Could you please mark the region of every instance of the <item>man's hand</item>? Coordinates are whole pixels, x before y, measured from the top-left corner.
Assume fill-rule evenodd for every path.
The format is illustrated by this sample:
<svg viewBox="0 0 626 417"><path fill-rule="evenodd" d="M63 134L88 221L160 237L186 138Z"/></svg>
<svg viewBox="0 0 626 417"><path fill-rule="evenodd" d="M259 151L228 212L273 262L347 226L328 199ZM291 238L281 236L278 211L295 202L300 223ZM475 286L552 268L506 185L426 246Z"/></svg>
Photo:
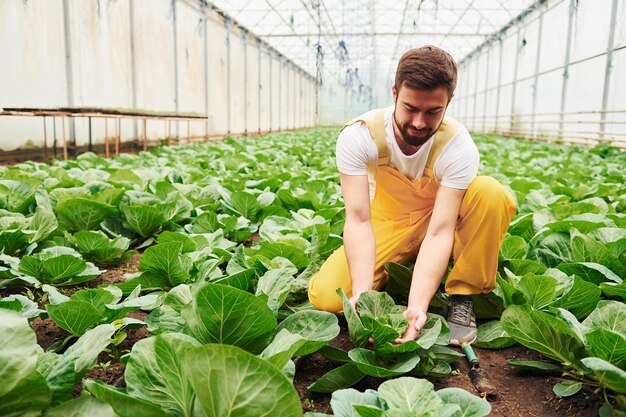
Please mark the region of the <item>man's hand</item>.
<svg viewBox="0 0 626 417"><path fill-rule="evenodd" d="M359 293L355 293L352 297L349 298L349 301L352 306L357 313L358 313L357 304L361 294L359 291Z"/></svg>
<svg viewBox="0 0 626 417"><path fill-rule="evenodd" d="M409 325L402 337L395 340L394 343L401 344L411 340L415 340L418 336L422 329L426 321L427 317L426 313L418 307L409 307L402 313L409 320Z"/></svg>

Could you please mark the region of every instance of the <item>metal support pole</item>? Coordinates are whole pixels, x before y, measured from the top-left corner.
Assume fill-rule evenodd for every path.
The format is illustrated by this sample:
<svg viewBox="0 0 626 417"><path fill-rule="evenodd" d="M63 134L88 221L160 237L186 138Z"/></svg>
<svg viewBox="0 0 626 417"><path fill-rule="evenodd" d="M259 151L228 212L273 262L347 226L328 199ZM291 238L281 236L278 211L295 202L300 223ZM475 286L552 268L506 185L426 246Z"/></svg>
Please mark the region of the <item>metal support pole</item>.
<svg viewBox="0 0 626 417"><path fill-rule="evenodd" d="M301 128L301 112L302 104L301 83L301 79L303 75L299 69L296 73L296 89L295 94L296 98L295 103L296 101L295 118L295 124L296 128Z"/></svg>
<svg viewBox="0 0 626 417"><path fill-rule="evenodd" d="M487 60L485 72L485 83L484 98L483 107L482 128L482 132L487 134L486 125L487 105L488 97L489 71L492 45L490 43L487 47Z"/></svg>
<svg viewBox="0 0 626 417"><path fill-rule="evenodd" d="M144 152L147 151L147 119L144 118L143 121L143 150Z"/></svg>
<svg viewBox="0 0 626 417"><path fill-rule="evenodd" d="M104 119L105 125L105 136L104 140L105 144L105 157L108 158L109 158L110 154L109 145L108 124L108 118L105 117Z"/></svg>
<svg viewBox="0 0 626 417"><path fill-rule="evenodd" d="M293 100L292 104L293 110L293 119L292 128L297 128L297 111L298 107L297 92L297 80L298 76L296 68L294 63L292 63L293 81L292 85L293 91Z"/></svg>
<svg viewBox="0 0 626 417"><path fill-rule="evenodd" d="M570 0L567 36L563 69L562 80L562 86L559 121L558 128L559 136L562 137L562 133L564 129L564 123L567 94L567 90L569 77L569 73L570 57L572 45L574 17L576 10L578 0Z"/></svg>
<svg viewBox="0 0 626 417"><path fill-rule="evenodd" d="M279 61L279 65L278 88L278 130L279 130L283 129L282 120L282 84L283 84L282 80L283 66L284 62L282 56Z"/></svg>
<svg viewBox="0 0 626 417"><path fill-rule="evenodd" d="M515 62L514 69L514 73L512 89L511 104L511 112L510 110L511 117L509 129L510 131L514 131L516 128L516 121L514 116L516 112L515 109L516 92L517 86L517 81L519 56L520 40L521 29L518 28L516 44Z"/></svg>
<svg viewBox="0 0 626 417"><path fill-rule="evenodd" d="M375 8L376 2L375 0L369 0L370 19L372 35L370 35L371 41L371 46L372 56L370 64L372 69L371 73L370 84L371 86L370 103L369 109L377 108L377 88L378 84L377 75L377 61L378 57L377 52L376 25L376 17L377 17Z"/></svg>
<svg viewBox="0 0 626 417"><path fill-rule="evenodd" d="M68 153L66 136L65 125L65 116L61 116L62 129L63 149L63 156L65 161L67 161L68 157Z"/></svg>
<svg viewBox="0 0 626 417"><path fill-rule="evenodd" d="M56 158L57 156L57 136L56 121L56 117L53 116L53 158Z"/></svg>
<svg viewBox="0 0 626 417"><path fill-rule="evenodd" d="M268 93L269 101L269 132L272 132L273 120L273 99L272 101L273 93L273 78L274 74L273 67L273 57L272 48L268 49L269 63L269 95Z"/></svg>
<svg viewBox="0 0 626 417"><path fill-rule="evenodd" d="M248 40L248 32L245 28L242 31L243 48L244 56L244 122L244 136L248 136L248 89L249 85L248 56L247 48Z"/></svg>
<svg viewBox="0 0 626 417"><path fill-rule="evenodd" d="M135 51L135 27L134 23L135 19L134 6L135 0L129 0L129 5L130 37L129 41L131 65L130 63L131 74L132 94L132 103L133 109L138 109L138 104L137 79L137 73ZM136 119L133 119L133 136L138 138L138 124Z"/></svg>
<svg viewBox="0 0 626 417"><path fill-rule="evenodd" d="M64 33L65 58L66 70L66 80L67 102L69 107L75 107L74 93L73 60L72 50L73 50L71 42L72 38L70 18L70 9L69 0L63 0L63 11ZM74 119L70 117L69 124L69 130L70 142L75 146L75 128ZM64 145L65 153L66 155L67 153L67 144ZM64 157L67 161L67 155ZM62 120L64 124L64 119L62 119Z"/></svg>
<svg viewBox="0 0 626 417"><path fill-rule="evenodd" d="M533 83L532 92L533 96L532 105L531 130L533 139L536 139L536 111L538 92L538 83L540 67L540 61L542 40L543 26L543 19L544 11L542 11L539 17L538 40L536 58L534 79Z"/></svg>
<svg viewBox="0 0 626 417"><path fill-rule="evenodd" d="M116 128L115 149L115 154L118 155L120 154L121 136L121 118L117 118L116 121Z"/></svg>
<svg viewBox="0 0 626 417"><path fill-rule="evenodd" d="M208 24L206 14L203 14L204 41L204 74L205 92L205 111L207 118L205 121L205 141L209 141L209 116L210 108L209 85L209 65L208 42Z"/></svg>
<svg viewBox="0 0 626 417"><path fill-rule="evenodd" d="M478 90L478 86L480 62L480 55L477 55L475 59L476 59L476 70L474 86L474 95L473 93L474 101L473 109L472 124L472 130L476 130L477 127L476 122L477 102ZM479 49L478 52L479 54L482 53L482 49Z"/></svg>
<svg viewBox="0 0 626 417"><path fill-rule="evenodd" d="M471 108L470 103L470 87L472 84L470 81L470 61L466 61L464 64L467 72L465 87L464 103L465 107L464 110L464 114L465 118L469 121Z"/></svg>
<svg viewBox="0 0 626 417"><path fill-rule="evenodd" d="M48 154L47 135L46 116L43 116L43 120L44 136L44 160L48 160Z"/></svg>
<svg viewBox="0 0 626 417"><path fill-rule="evenodd" d="M501 37L499 37L499 57L498 80L498 84L496 100L496 110L495 114L496 118L495 122L495 126L494 130L496 134L500 132L499 126L500 124L500 117L499 119L500 109L500 101L502 82L502 74L503 52L503 42Z"/></svg>
<svg viewBox="0 0 626 417"><path fill-rule="evenodd" d="M603 92L602 107L603 113L601 113L600 130L599 139L604 139L606 126L606 112L608 105L610 83L613 58L613 54L615 34L617 7L618 0L613 0L611 12L611 23L609 26L610 30L607 51Z"/></svg>
<svg viewBox="0 0 626 417"><path fill-rule="evenodd" d="M92 117L88 117L88 150L89 152L93 152L92 133Z"/></svg>
<svg viewBox="0 0 626 417"><path fill-rule="evenodd" d="M231 133L231 95L231 57L230 44L231 24L231 20L227 15L225 19L226 23L226 36L227 58L226 56L227 64L227 135Z"/></svg>
<svg viewBox="0 0 626 417"><path fill-rule="evenodd" d="M174 81L175 93L174 97L175 103L175 108L177 113L180 111L179 106L179 72L178 59L179 55L178 50L177 19L177 6L176 8L177 0L172 0L172 14L173 22L174 50ZM180 131L179 128L179 123L176 123L176 133L177 141L179 142Z"/></svg>
<svg viewBox="0 0 626 417"><path fill-rule="evenodd" d="M262 63L262 55L261 48L262 44L260 39L257 39L258 55L258 107L258 133L261 134L261 110L262 102L261 98L262 90L262 71L261 67Z"/></svg>

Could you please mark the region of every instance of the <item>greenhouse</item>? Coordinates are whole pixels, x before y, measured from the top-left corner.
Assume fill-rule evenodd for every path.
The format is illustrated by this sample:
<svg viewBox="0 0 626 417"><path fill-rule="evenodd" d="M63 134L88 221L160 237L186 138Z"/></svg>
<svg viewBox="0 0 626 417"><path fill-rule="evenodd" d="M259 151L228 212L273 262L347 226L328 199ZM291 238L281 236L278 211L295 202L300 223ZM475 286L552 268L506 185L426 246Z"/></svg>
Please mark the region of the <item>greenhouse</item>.
<svg viewBox="0 0 626 417"><path fill-rule="evenodd" d="M177 417L626 416L626 16L626 0L0 0L0 323L0 416Z"/></svg>

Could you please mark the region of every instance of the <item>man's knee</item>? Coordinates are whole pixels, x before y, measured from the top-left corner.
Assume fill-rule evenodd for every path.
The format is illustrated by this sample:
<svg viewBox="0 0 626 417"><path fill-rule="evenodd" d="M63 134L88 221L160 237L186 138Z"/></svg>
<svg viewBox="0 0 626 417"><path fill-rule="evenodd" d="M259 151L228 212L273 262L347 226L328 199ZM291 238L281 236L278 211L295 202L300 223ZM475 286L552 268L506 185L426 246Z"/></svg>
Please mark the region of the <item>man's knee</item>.
<svg viewBox="0 0 626 417"><path fill-rule="evenodd" d="M343 312L343 307L341 297L337 294L337 290L339 287L333 289L333 285L327 282L318 274L311 278L309 285L308 294L309 301L310 301L316 310L326 311L331 313L338 314Z"/></svg>
<svg viewBox="0 0 626 417"><path fill-rule="evenodd" d="M509 191L499 182L493 178L488 176L477 176L472 182L469 187L466 195L472 200L482 206L487 210L506 210L511 217L515 214L516 206L515 200Z"/></svg>
<svg viewBox="0 0 626 417"><path fill-rule="evenodd" d="M343 308L341 298L337 293L337 288L342 288L346 294L351 293L351 282L348 265L343 247L340 247L326 260L316 275L312 277L309 283L308 296L310 301L316 309L337 314L342 312Z"/></svg>

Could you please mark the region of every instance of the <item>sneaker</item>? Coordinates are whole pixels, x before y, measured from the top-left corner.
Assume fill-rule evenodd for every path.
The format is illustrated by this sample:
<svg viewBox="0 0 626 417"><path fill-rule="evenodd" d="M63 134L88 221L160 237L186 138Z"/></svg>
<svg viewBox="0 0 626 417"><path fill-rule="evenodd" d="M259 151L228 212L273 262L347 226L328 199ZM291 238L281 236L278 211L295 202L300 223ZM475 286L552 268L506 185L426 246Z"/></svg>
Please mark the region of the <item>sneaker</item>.
<svg viewBox="0 0 626 417"><path fill-rule="evenodd" d="M467 343L471 343L475 341L477 336L477 330L475 318L473 311L473 302L470 295L449 295L450 303L447 320L450 330L450 336L449 345L460 346Z"/></svg>

